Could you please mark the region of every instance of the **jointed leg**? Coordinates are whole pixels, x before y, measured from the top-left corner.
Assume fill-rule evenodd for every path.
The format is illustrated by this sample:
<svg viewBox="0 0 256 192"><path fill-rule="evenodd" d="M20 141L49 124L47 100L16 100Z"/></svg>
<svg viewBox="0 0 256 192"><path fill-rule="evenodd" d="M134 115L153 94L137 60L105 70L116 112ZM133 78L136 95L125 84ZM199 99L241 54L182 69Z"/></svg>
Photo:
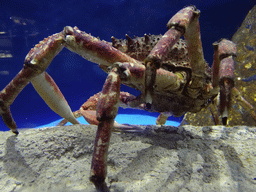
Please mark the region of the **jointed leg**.
<svg viewBox="0 0 256 192"><path fill-rule="evenodd" d="M89 124L94 125L99 125L99 121L97 120L96 111L97 105L101 95L101 92L98 93L92 96L82 105L80 109L72 113L77 118L83 116L84 118ZM135 95L130 94L127 92L120 92L120 98L119 96L120 102L120 107L125 108L134 108L142 110L144 110L143 106L139 106L140 98L133 96ZM137 126L133 125L125 124L121 124L115 121L114 120L113 131L116 132L140 132L143 130ZM63 126L69 121L65 119L64 119L57 125L59 126ZM135 105L136 103L137 107Z"/></svg>
<svg viewBox="0 0 256 192"><path fill-rule="evenodd" d="M231 90L233 89L234 85L234 62L233 58L236 54L236 45L232 42L228 40L224 39L223 39L218 42L214 44L214 51L213 72L213 86L214 88L219 86L220 88L220 96L219 111L222 118L222 122L225 126L227 124L228 112L231 108L230 104L231 98Z"/></svg>
<svg viewBox="0 0 256 192"><path fill-rule="evenodd" d="M237 88L234 87L231 91L231 93L232 99L236 100L246 111L250 113L254 120L256 121L256 117L255 108L247 101L242 97L242 95Z"/></svg>
<svg viewBox="0 0 256 192"><path fill-rule="evenodd" d="M0 93L0 114L6 124L14 133L18 134L17 127L15 122L12 117L9 106L10 106L16 97L25 86L31 81L35 88L53 111L54 111L64 118L68 119L71 123L75 124L78 123L74 117L66 101L57 86L49 75L44 72L51 62L54 57L61 51L64 46L76 53L91 61L99 64L104 69L116 62L129 62L134 64L139 62L111 46L108 42L98 40L97 38L93 37L86 33L80 31L76 26L75 28L69 27L65 27L63 31L46 38L34 47L28 54L25 59L25 63L23 68L17 75Z"/></svg>
<svg viewBox="0 0 256 192"><path fill-rule="evenodd" d="M165 125L166 122L169 116L172 116L170 114L166 113L159 113L161 114L157 117L156 124L159 125Z"/></svg>
<svg viewBox="0 0 256 192"><path fill-rule="evenodd" d="M161 67L161 61L163 57L165 57L174 44L178 41L183 34L188 43L188 47L189 53L191 59L192 73L192 81L188 89L188 93L191 97L195 98L198 96L198 92L203 86L204 81L201 80L206 77L204 77L205 69L205 62L203 56L202 45L200 37L199 24L198 20L200 12L194 6L190 6L183 9L173 16L167 24L168 30L154 48L149 55L145 60L146 69L145 76L145 89L144 94L146 103L148 108L150 108L152 103L153 87L155 83L156 75L156 70Z"/></svg>
<svg viewBox="0 0 256 192"><path fill-rule="evenodd" d="M90 179L95 185L98 189L102 190L105 186L105 178L107 174L107 157L109 142L115 118L117 114L119 105L119 101L120 87L121 83L117 68L113 68L109 74L105 82L97 107L97 120L99 121L98 128L94 145L94 150L91 169L91 175Z"/></svg>
<svg viewBox="0 0 256 192"><path fill-rule="evenodd" d="M4 121L9 128L16 134L18 134L17 128L16 124L11 115L9 107L20 92L30 81L34 81L36 85L37 77L44 81L41 83L43 88L46 88L41 91L48 91L48 89L54 90L53 96L55 100L62 102L66 106L63 108L68 109L66 101L63 96L60 92L57 86L49 76L47 73L43 73L50 63L55 56L62 50L63 46L62 47L63 41L63 33L57 33L45 39L35 46L28 54L25 59L25 63L22 70L18 73L14 79L0 92L0 113ZM50 107L57 109L53 105L52 107L50 102ZM73 122L77 122L73 117ZM70 113L68 114L72 114L71 110Z"/></svg>
<svg viewBox="0 0 256 192"><path fill-rule="evenodd" d="M66 119L73 124L79 124L79 123L73 115L71 109L68 104L63 95L54 81L50 76L48 73L44 72L39 75L35 77L30 81L37 92L51 109L62 117Z"/></svg>
<svg viewBox="0 0 256 192"><path fill-rule="evenodd" d="M218 95L214 100L213 103L210 103L209 108L210 111L212 115L213 119L215 125L220 125L219 116L217 105L219 99Z"/></svg>
<svg viewBox="0 0 256 192"><path fill-rule="evenodd" d="M231 100L234 100L240 105L248 112L249 112L252 118L256 121L256 117L255 108L245 99L243 97L239 90L237 88L233 87L231 90L230 97ZM219 125L220 124L219 117L219 112L217 106L218 106L220 102L219 99L221 98L217 97L216 97L214 101L209 106L210 110L212 114L214 123L215 125ZM230 108L227 110L232 110L232 109L231 105ZM229 102L231 102L230 100Z"/></svg>

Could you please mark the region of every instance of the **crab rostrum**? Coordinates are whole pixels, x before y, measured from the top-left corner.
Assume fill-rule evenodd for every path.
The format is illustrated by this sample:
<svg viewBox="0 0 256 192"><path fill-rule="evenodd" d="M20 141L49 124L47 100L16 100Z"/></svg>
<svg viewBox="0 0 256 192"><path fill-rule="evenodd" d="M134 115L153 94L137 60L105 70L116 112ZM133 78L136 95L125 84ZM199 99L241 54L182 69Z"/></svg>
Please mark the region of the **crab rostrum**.
<svg viewBox="0 0 256 192"><path fill-rule="evenodd" d="M234 87L234 58L236 54L236 45L228 40L222 39L214 44L214 60L212 70L204 59L198 19L201 12L192 5L181 10L172 17L167 25L168 31L163 35L144 35L144 37L137 37L133 39L126 35L127 40L120 40L112 37L112 43L100 40L74 27L66 26L62 32L50 36L37 44L26 56L23 68L17 75L0 93L0 113L5 123L14 133L18 134L17 127L11 115L9 107L22 89L31 81L34 87L50 108L68 121L74 124L78 123L64 97L51 77L45 71L55 56L65 47L90 61L98 64L108 75L101 92L94 95L76 112L76 116L83 115L89 123L98 125L91 168L91 174L90 179L95 185L98 190L108 190L105 181L107 173L107 156L110 137L112 128L128 129L133 130L132 126L121 125L114 121L119 107L127 107L161 113L157 119L157 124L165 124L169 115L180 116L187 112L197 112L206 107L211 109L215 124L219 124L219 113L225 126L228 121L228 113L232 108L230 100L235 99L256 119L255 110L241 95L239 91ZM137 97L125 92L120 92L121 83L141 91L141 95ZM179 39L183 35L185 40Z"/></svg>

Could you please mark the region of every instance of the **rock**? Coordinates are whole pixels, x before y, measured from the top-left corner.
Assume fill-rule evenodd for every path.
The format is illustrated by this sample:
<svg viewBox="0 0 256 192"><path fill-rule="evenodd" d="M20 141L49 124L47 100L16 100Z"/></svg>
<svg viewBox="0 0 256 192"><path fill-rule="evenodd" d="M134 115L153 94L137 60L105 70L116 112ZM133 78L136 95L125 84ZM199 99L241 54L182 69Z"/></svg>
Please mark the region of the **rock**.
<svg viewBox="0 0 256 192"><path fill-rule="evenodd" d="M248 14L243 22L241 26L237 31L232 38L232 41L237 44L237 56L235 59L236 63L235 68L235 86L241 93L244 98L255 108L254 111L256 111L256 19L256 6L255 5L251 11ZM229 115L228 124L231 126L239 125L256 126L256 121L252 117L249 112L242 107L235 101L233 101L232 106L232 110ZM206 108L197 113L187 113L183 120L182 125L194 125L198 126L209 125L215 125L212 119L212 115L209 109Z"/></svg>
<svg viewBox="0 0 256 192"><path fill-rule="evenodd" d="M223 126L203 127L185 126L181 127L161 126L144 126L141 133L112 133L108 159L108 175L106 181L111 191L141 191L233 191L254 191L256 187L256 154L254 146L256 146L256 127L239 126L230 128ZM95 191L94 185L89 180L90 168L92 156L94 139L97 127L86 125L74 125L61 127L20 130L20 134L16 136L11 132L0 132L0 191L11 192L27 191L25 192L66 191L70 192L85 191L90 192Z"/></svg>

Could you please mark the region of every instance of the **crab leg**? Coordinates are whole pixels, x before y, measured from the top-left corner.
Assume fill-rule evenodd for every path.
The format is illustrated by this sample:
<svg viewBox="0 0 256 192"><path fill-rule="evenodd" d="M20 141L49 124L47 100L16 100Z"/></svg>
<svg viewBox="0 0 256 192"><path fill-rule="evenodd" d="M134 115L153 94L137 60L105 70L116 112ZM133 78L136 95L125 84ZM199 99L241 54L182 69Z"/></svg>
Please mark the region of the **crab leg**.
<svg viewBox="0 0 256 192"><path fill-rule="evenodd" d="M165 125L166 122L169 116L171 116L171 113L170 115L167 111L167 113L159 113L161 114L157 117L156 124L159 125Z"/></svg>
<svg viewBox="0 0 256 192"><path fill-rule="evenodd" d="M236 100L245 110L249 112L255 121L256 121L256 115L254 107L247 101L242 97L242 95L237 88L234 87L231 91L232 98Z"/></svg>
<svg viewBox="0 0 256 192"><path fill-rule="evenodd" d="M94 125L98 125L99 122L98 121L96 115L96 108L98 103L99 97L100 99L101 92L98 93L90 97L80 108L80 109L74 112L73 111L73 115L77 118L83 116L84 118L89 124ZM59 124L58 122L58 126L64 126L68 121L65 119L63 119Z"/></svg>
<svg viewBox="0 0 256 192"><path fill-rule="evenodd" d="M187 74L184 72L179 72L173 73L169 71L162 69L158 69L156 75L156 82L158 85L154 91L161 92L171 92L178 93L182 92L184 84L187 82ZM120 76L122 83L127 85L131 84L140 89L141 85L143 85L145 73L145 66L141 64L137 64L135 65L131 63L126 62L122 63L118 62L113 65L118 67L120 71ZM96 107L101 93L98 93L88 99L81 107L79 111L73 112L74 116L79 117L82 115L88 123L96 125L99 123L96 118ZM125 108L130 108L142 110L146 110L148 109L145 104L142 100L141 95L136 97L126 92L120 92L120 107ZM133 126L115 123L114 124L115 131L128 131L132 130L139 131L141 130ZM166 113L158 118L164 117L162 118L166 118L161 120L159 119L157 120L157 124L164 124L167 118L166 115L170 116L170 114ZM62 120L58 125L64 125L68 122L66 120Z"/></svg>
<svg viewBox="0 0 256 192"><path fill-rule="evenodd" d="M94 125L98 125L99 123L98 119L97 121L96 110L101 94L101 92L99 92L88 99L81 107L79 111L86 121L90 124ZM131 100L129 98L135 99L136 97L126 92L120 92L120 96L119 100L121 101L120 104L120 106L125 107L123 108L129 107L128 102L127 100ZM114 127L117 127L122 125L120 124L115 121L114 123ZM122 106L121 104L122 102Z"/></svg>
<svg viewBox="0 0 256 192"><path fill-rule="evenodd" d="M220 41L213 44L214 46L214 50L213 75L213 85L215 88L218 84L220 87L220 101L219 108L220 114L222 118L222 122L225 126L227 124L228 112L231 108L230 104L231 98L231 90L233 89L234 85L234 62L233 58L236 54L236 47L235 43L225 39L221 39Z"/></svg>
<svg viewBox="0 0 256 192"><path fill-rule="evenodd" d="M0 113L5 124L11 129L13 133L18 134L17 127L17 126L13 118L12 117L9 106L10 106L16 97L25 86L29 83L30 79L34 76L33 73L34 72L33 69L29 68L24 65L24 67L16 76L0 93Z"/></svg>
<svg viewBox="0 0 256 192"><path fill-rule="evenodd" d="M94 149L92 161L91 171L91 175L90 179L95 185L97 189L104 190L101 188L106 185L104 180L107 174L107 157L109 142L114 121L118 111L120 90L121 81L118 73L118 69L116 67L111 70L108 76L103 87L102 91L97 107L97 120L99 121L98 128L94 145Z"/></svg>
<svg viewBox="0 0 256 192"><path fill-rule="evenodd" d="M193 98L197 98L202 87L204 87L205 80L205 62L204 58L200 32L199 19L200 11L195 9L193 17L184 35L188 45L188 50L191 61L192 73L191 81L189 86L187 90L188 94Z"/></svg>
<svg viewBox="0 0 256 192"><path fill-rule="evenodd" d="M14 79L0 92L0 104L1 110L0 112L2 116L3 120L6 124L14 133L18 134L17 128L16 124L11 115L9 107L20 92L32 79L44 72L54 57L62 50L63 46L62 47L63 41L63 33L58 33L53 35L46 38L34 47L28 54L25 59L25 63L22 70L18 73ZM53 90L57 90L55 88L56 84L53 85Z"/></svg>
<svg viewBox="0 0 256 192"><path fill-rule="evenodd" d="M71 51L76 53L80 55L84 58L92 62L99 64L101 67L106 68L113 65L113 64L117 62L122 62L137 63L139 62L124 53L112 47L110 43L104 41L100 41L99 39L92 36L82 31L81 31L76 27L73 28L69 26L68 26L64 28L65 42L65 46Z"/></svg>
<svg viewBox="0 0 256 192"><path fill-rule="evenodd" d="M231 41L224 39L222 39L218 42L213 43L214 51L213 71L213 87L215 87L219 85L220 78L221 79L225 77L232 79L234 79L234 60L232 63L233 58L236 54L236 44ZM228 60L229 62L226 61Z"/></svg>
<svg viewBox="0 0 256 192"><path fill-rule="evenodd" d="M191 59L192 71L192 80L191 89L189 94L193 97L196 98L198 94L197 88L203 87L202 81L201 81L204 76L204 72L205 68L203 56L202 45L200 37L199 24L198 20L200 13L194 6L190 6L181 10L173 16L170 20L167 25L168 31L164 34L162 38L153 49L145 60L146 69L145 76L145 89L144 93L145 97L145 102L149 108L152 103L153 87L155 83L156 75L156 70L161 67L161 61L163 57L167 55L168 52L183 34L188 43L188 48Z"/></svg>
<svg viewBox="0 0 256 192"><path fill-rule="evenodd" d="M38 93L46 103L54 112L58 114L62 117L66 119L73 124L79 124L79 123L74 116L70 107L56 84L49 74L45 72L44 72L39 75L35 77L31 80L31 82L33 86Z"/></svg>
<svg viewBox="0 0 256 192"><path fill-rule="evenodd" d="M217 104L219 101L219 97L215 97L212 103L209 104L209 111L211 112L214 124L217 125L221 124L219 122L219 116Z"/></svg>
<svg viewBox="0 0 256 192"><path fill-rule="evenodd" d="M98 40L98 39L80 31L79 28L65 27L63 31L46 38L34 47L28 54L25 59L25 63L23 69L18 74L0 93L0 113L5 123L14 133L18 134L17 127L15 122L12 117L9 107L23 88L31 81L34 86L41 96L52 109L64 118L68 119L73 123L78 123L73 116L65 99L52 79L46 74L39 75L44 72L51 62L52 60L62 49L65 46L72 51L83 56L85 58L100 65L105 71L109 65L110 66L116 62L129 62L134 64L138 62L134 59L114 48L107 42ZM50 93L49 89L55 92L54 93ZM51 100L58 102L54 104Z"/></svg>
<svg viewBox="0 0 256 192"><path fill-rule="evenodd" d="M92 96L82 105L80 109L72 113L77 118L83 116L84 118L89 124L93 125L97 125L100 123L97 119L96 110L97 106L101 93L101 92L98 93ZM133 106L134 102L140 103L140 99L131 94L127 92L120 92L120 107L125 108L134 108L142 110L146 110L142 107L144 106L136 105L137 107ZM113 124L114 130L112 131L119 132L140 132L143 130L137 126L126 124L121 124L115 121L114 122L114 126ZM63 126L69 121L65 119L64 119L57 125L59 126ZM129 105L131 104L132 106Z"/></svg>

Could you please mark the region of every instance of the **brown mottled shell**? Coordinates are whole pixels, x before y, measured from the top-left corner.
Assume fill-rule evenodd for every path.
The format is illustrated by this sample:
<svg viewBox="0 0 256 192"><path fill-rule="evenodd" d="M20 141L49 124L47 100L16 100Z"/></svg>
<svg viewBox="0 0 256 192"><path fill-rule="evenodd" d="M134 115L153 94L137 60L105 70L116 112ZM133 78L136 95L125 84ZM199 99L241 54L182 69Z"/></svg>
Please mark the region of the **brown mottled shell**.
<svg viewBox="0 0 256 192"><path fill-rule="evenodd" d="M133 39L127 35L126 34L126 39L117 39L113 37L112 38L112 46L121 51L127 54L133 58L142 61L148 56L150 52L162 37L162 35L149 35L145 34L144 37L134 37ZM188 69L187 70L191 71L190 59L188 53L187 44L185 40L181 39L179 39L175 45L172 48L166 57L162 62L162 68L167 70L169 71L184 70ZM205 62L206 72L205 70L206 74L210 79L211 77L211 70L207 62Z"/></svg>
<svg viewBox="0 0 256 192"><path fill-rule="evenodd" d="M146 35L145 33L144 37L138 37L130 38L127 34L126 37L128 39L117 39L113 37L112 38L112 46L134 58L140 61L142 61L148 56L150 52L157 43L162 37L162 35ZM182 39L179 39L178 41L172 48L165 59L162 62L162 67L165 68L179 67L186 68L191 68L190 65L186 41Z"/></svg>

